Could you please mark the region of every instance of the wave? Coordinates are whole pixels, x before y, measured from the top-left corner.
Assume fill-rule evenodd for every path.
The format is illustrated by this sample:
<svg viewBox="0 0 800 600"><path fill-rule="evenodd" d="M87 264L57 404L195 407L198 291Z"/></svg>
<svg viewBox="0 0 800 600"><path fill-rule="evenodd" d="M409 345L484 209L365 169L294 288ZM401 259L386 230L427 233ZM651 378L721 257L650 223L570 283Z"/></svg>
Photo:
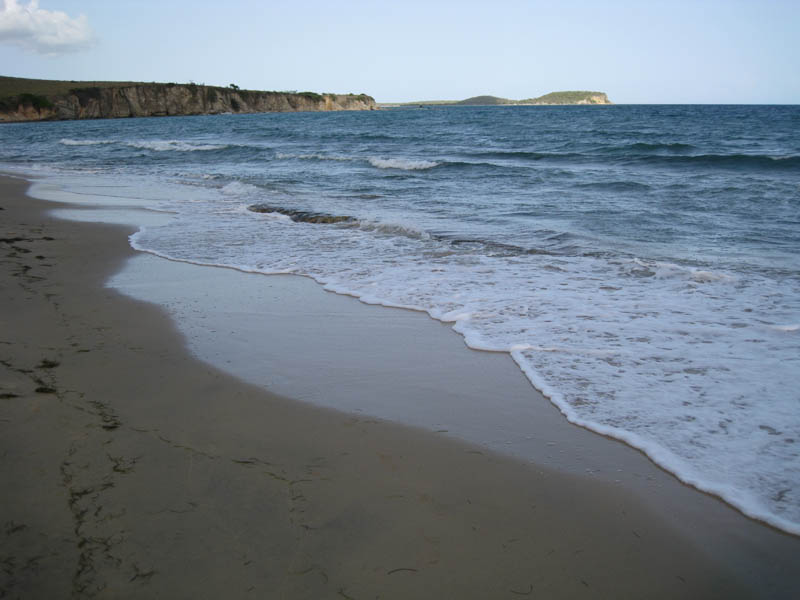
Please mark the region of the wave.
<svg viewBox="0 0 800 600"><path fill-rule="evenodd" d="M649 185L633 181L612 181L610 182L603 182L581 183L575 185L574 188L585 189L589 189L613 191L645 191L653 188Z"/></svg>
<svg viewBox="0 0 800 600"><path fill-rule="evenodd" d="M125 144L130 147L160 152L175 151L179 152L208 151L221 150L227 148L228 144L205 144L195 143L178 140L155 140L153 141L136 141L126 142Z"/></svg>
<svg viewBox="0 0 800 600"><path fill-rule="evenodd" d="M649 143L639 142L623 147L624 150L631 150L649 152L659 152L663 151L679 153L692 151L697 149L696 147L690 144L680 143Z"/></svg>
<svg viewBox="0 0 800 600"><path fill-rule="evenodd" d="M674 156L653 156L633 157L627 162L634 163L670 166L682 166L705 167L741 169L766 170L800 170L800 155L782 156L734 154L729 155L717 154L702 154L698 155Z"/></svg>
<svg viewBox="0 0 800 600"><path fill-rule="evenodd" d="M459 161L435 161L420 159L392 158L370 157L365 160L372 166L379 169L412 171L419 170L426 170L438 167L443 167L459 169L490 168L494 169L501 168L509 168L510 165L493 162ZM274 157L279 160L299 160L320 161L357 162L365 159L357 156L327 155L316 153L298 154L278 152Z"/></svg>
<svg viewBox="0 0 800 600"><path fill-rule="evenodd" d="M442 163L432 161L395 158L386 159L373 157L367 160L371 165L377 168L384 169L415 170L427 170L438 166Z"/></svg>
<svg viewBox="0 0 800 600"><path fill-rule="evenodd" d="M400 236L420 240L431 240L444 243L453 251L482 254L489 256L555 255L563 252L542 248L529 248L488 239L457 237L447 234L433 233L408 224L383 222L366 219L360 219L350 215L338 215L310 210L296 209L262 203L248 205L246 209L253 213L287 216L292 222L334 225L356 228L363 231L393 236ZM241 190L258 189L252 186L235 182L221 189L230 188L235 191ZM564 233L545 238L547 243L562 242L564 238L572 238L570 234Z"/></svg>
<svg viewBox="0 0 800 600"><path fill-rule="evenodd" d="M691 153L699 150L695 145L677 142L671 143L663 143L635 142L637 143L606 146L601 149L601 152L615 154L629 154L670 155L678 155Z"/></svg>
<svg viewBox="0 0 800 600"><path fill-rule="evenodd" d="M492 257L516 257L529 255L601 257L607 253L596 251L588 251L574 234L543 231L540 240L540 246L529 247L506 243L495 240L476 237L457 237L451 234L431 232L409 224L361 219L351 215L339 215L310 210L292 208L257 202L246 207L248 211L255 213L287 216L292 222L331 225L352 228L384 235L439 242L443 244L447 254L455 253L487 256ZM223 193L245 195L259 189L251 185L234 182L222 188ZM642 262L638 270L645 269ZM637 271L633 275L643 276Z"/></svg>
<svg viewBox="0 0 800 600"><path fill-rule="evenodd" d="M413 239L425 240L432 239L432 235L423 230L413 226L405 224L376 222L367 220L360 220L355 222L356 226L361 230L387 235L401 236Z"/></svg>
<svg viewBox="0 0 800 600"><path fill-rule="evenodd" d="M472 153L466 156L482 159L510 159L534 161L544 161L548 160L557 161L575 161L585 160L591 157L584 154L575 153L542 152L524 151L490 151L486 152Z"/></svg>
<svg viewBox="0 0 800 600"><path fill-rule="evenodd" d="M243 183L239 181L234 181L223 186L220 190L224 195L231 196L235 196L250 195L262 191L256 186L251 184Z"/></svg>
<svg viewBox="0 0 800 600"><path fill-rule="evenodd" d="M771 330L787 333L795 333L800 332L800 324L790 324L786 325L775 325L769 326Z"/></svg>
<svg viewBox="0 0 800 600"><path fill-rule="evenodd" d="M478 254L484 254L491 257L511 257L525 255L553 255L554 253L548 250L540 248L528 248L517 245L504 243L490 240L463 238L450 238L444 237L437 238L447 242L452 246L465 249L474 249L478 250Z"/></svg>
<svg viewBox="0 0 800 600"><path fill-rule="evenodd" d="M773 170L800 170L800 155L780 156L758 154L682 154L691 151L694 147L683 144L652 144L638 143L614 148L605 148L599 151L581 153L571 152L560 153L556 152L504 151L494 151L469 154L465 156L481 159L493 159L538 162L574 163L605 163L612 161L618 164L638 164L658 166L681 166ZM672 155L660 151L668 150Z"/></svg>
<svg viewBox="0 0 800 600"><path fill-rule="evenodd" d="M451 168L474 168L479 167L504 168L508 165L486 162L454 161L433 161L421 159L391 158L370 157L366 161L372 166L380 169L412 171L417 170L426 170L441 166ZM364 160L362 157L337 155L327 155L316 153L298 154L278 152L274 158L281 160L302 160L321 161L354 162Z"/></svg>
<svg viewBox="0 0 800 600"><path fill-rule="evenodd" d="M116 142L112 140L79 140L67 138L64 138L58 141L60 144L68 146L86 146L97 145L112 144Z"/></svg>
<svg viewBox="0 0 800 600"><path fill-rule="evenodd" d="M626 277L663 279L675 279L697 284L722 283L737 283L737 278L729 274L690 267L686 267L673 263L634 258L630 260L626 260L619 264L619 276Z"/></svg>
<svg viewBox="0 0 800 600"><path fill-rule="evenodd" d="M361 220L348 215L336 215L312 211L294 209L259 203L247 207L248 211L283 218L282 220L303 223L338 225L390 236L400 236L420 240L433 239L429 233L412 225L396 223L389 223L367 220Z"/></svg>
<svg viewBox="0 0 800 600"><path fill-rule="evenodd" d="M316 153L304 154L279 153L275 155L277 159L284 160L291 159L310 160L347 162L357 160L356 158L338 155L325 155Z"/></svg>
<svg viewBox="0 0 800 600"><path fill-rule="evenodd" d="M527 170L529 167L525 165L498 162L484 161L444 161L440 164L442 169L471 171L480 170L487 170L501 172L506 172L523 169Z"/></svg>

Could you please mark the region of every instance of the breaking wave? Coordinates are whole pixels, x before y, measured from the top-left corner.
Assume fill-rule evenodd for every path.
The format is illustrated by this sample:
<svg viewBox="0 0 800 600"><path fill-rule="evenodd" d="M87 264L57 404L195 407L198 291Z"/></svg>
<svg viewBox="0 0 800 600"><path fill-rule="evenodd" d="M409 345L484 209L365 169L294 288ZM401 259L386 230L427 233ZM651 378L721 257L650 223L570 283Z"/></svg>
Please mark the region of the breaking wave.
<svg viewBox="0 0 800 600"><path fill-rule="evenodd" d="M91 146L95 145L112 144L116 142L110 140L79 140L67 138L62 138L64 139L59 140L59 143L66 146Z"/></svg>
<svg viewBox="0 0 800 600"><path fill-rule="evenodd" d="M176 151L179 152L206 151L222 150L229 146L225 144L204 144L189 142L178 140L156 140L154 141L138 141L126 142L126 145L130 147L158 152Z"/></svg>
<svg viewBox="0 0 800 600"><path fill-rule="evenodd" d="M427 170L438 166L442 163L432 161L397 158L392 158L386 159L373 157L369 159L369 163L376 168L385 169L414 170Z"/></svg>

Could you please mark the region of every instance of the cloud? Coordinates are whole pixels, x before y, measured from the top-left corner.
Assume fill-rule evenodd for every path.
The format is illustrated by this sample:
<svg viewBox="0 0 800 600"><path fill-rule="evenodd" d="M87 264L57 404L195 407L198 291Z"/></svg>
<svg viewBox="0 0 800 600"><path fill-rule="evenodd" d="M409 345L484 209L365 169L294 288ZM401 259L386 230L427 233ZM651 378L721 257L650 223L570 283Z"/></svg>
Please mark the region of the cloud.
<svg viewBox="0 0 800 600"><path fill-rule="evenodd" d="M17 45L27 50L46 55L58 55L87 48L93 40L93 35L86 16L82 14L74 19L63 12L40 9L37 0L31 0L27 5L21 4L16 0L3 0L3 7L0 11L0 43L9 43Z"/></svg>

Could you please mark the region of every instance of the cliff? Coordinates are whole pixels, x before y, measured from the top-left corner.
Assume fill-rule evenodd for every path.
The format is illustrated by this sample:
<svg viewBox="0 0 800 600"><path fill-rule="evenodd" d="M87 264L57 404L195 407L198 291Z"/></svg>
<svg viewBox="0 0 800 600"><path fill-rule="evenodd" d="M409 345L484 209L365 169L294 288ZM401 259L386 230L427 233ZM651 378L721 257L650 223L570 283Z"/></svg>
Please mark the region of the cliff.
<svg viewBox="0 0 800 600"><path fill-rule="evenodd" d="M0 122L112 118L273 112L360 110L371 110L377 108L374 99L368 95L277 92L241 90L233 86L226 88L192 84L126 83L100 83L84 87L78 82L46 82L13 78L2 78L0 88L23 90L42 91L46 93L33 93L26 91L3 97L0 92ZM46 86L24 85L24 82L63 84ZM62 89L67 84L73 85L68 89Z"/></svg>
<svg viewBox="0 0 800 600"><path fill-rule="evenodd" d="M514 102L518 104L547 105L605 105L612 104L609 100L606 93L593 91L563 91L561 92L554 92L535 98Z"/></svg>

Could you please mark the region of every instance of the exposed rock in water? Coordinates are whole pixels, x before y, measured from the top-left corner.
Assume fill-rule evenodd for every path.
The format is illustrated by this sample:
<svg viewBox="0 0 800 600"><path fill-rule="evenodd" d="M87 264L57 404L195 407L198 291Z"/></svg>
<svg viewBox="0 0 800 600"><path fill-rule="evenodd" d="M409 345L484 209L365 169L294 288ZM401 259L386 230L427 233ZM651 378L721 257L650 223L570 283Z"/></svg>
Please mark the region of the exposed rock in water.
<svg viewBox="0 0 800 600"><path fill-rule="evenodd" d="M263 204L256 204L248 207L248 210L258 213L277 213L287 216L293 221L297 222L321 224L350 223L357 221L353 216L335 215L277 207Z"/></svg>

